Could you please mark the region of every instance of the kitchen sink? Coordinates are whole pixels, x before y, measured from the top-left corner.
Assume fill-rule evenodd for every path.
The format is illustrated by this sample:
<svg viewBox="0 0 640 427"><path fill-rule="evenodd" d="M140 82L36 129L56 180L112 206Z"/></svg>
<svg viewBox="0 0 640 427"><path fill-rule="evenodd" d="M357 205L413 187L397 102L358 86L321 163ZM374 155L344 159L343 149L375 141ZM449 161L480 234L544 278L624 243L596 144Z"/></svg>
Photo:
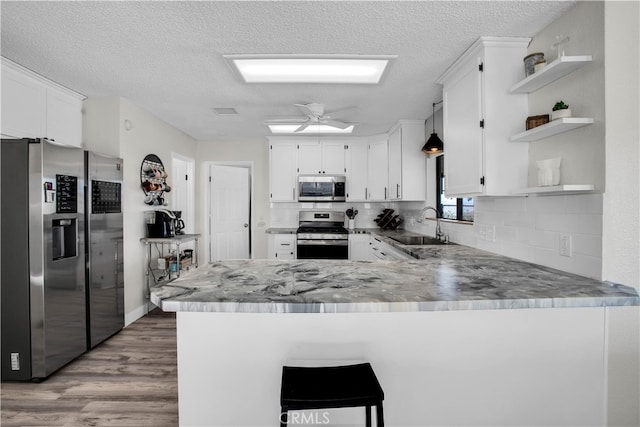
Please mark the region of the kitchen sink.
<svg viewBox="0 0 640 427"><path fill-rule="evenodd" d="M403 236L386 236L399 243L406 245L436 245L447 244L433 237L425 236L401 235Z"/></svg>

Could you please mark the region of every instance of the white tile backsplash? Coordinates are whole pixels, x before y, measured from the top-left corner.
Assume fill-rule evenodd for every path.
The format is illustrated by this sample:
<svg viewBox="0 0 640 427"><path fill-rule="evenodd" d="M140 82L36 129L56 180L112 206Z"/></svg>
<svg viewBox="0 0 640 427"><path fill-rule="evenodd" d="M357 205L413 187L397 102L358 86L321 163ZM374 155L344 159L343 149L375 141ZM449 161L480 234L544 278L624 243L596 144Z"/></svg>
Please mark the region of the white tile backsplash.
<svg viewBox="0 0 640 427"><path fill-rule="evenodd" d="M325 203L272 203L270 211L270 227L277 228L294 228L298 226L298 213L302 210L322 210L344 212L349 208L357 209L358 213L355 218L355 228L376 228L377 224L373 221L381 212L385 208L390 208L398 210L397 203L333 203L329 204Z"/></svg>
<svg viewBox="0 0 640 427"><path fill-rule="evenodd" d="M473 225L446 222L442 223L443 231L448 234L451 241L506 256L601 280L602 276L602 194L583 195L499 198L483 197L476 198L475 221ZM411 224L406 218L416 217L422 205L411 203L400 203L400 210L405 219L405 229L434 236L436 221ZM560 234L569 234L572 242L572 253L570 257L560 255ZM487 227L495 227L495 241L487 241Z"/></svg>

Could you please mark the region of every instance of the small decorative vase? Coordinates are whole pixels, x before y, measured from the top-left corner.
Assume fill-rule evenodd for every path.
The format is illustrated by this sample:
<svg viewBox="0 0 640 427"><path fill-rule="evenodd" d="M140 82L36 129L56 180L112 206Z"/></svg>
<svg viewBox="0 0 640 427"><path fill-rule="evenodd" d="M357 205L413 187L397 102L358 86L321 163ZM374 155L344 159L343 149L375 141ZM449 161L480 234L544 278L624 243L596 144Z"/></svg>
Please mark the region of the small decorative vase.
<svg viewBox="0 0 640 427"><path fill-rule="evenodd" d="M348 227L351 231L352 230L355 228L355 219L349 219L348 222Z"/></svg>
<svg viewBox="0 0 640 427"><path fill-rule="evenodd" d="M571 109L564 109L560 110L552 111L551 115L551 119L553 120L570 117L572 116Z"/></svg>

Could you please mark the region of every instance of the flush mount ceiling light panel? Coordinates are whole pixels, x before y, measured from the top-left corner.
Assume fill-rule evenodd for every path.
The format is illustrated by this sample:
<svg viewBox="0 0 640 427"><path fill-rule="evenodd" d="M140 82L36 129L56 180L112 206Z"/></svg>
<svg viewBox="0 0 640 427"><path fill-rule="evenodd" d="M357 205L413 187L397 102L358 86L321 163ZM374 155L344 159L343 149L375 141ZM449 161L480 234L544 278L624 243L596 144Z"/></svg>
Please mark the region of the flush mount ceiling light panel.
<svg viewBox="0 0 640 427"><path fill-rule="evenodd" d="M302 130L298 131L300 124L267 124L272 133L277 134L348 134L352 133L355 126L351 125L343 129L326 125L308 125Z"/></svg>
<svg viewBox="0 0 640 427"><path fill-rule="evenodd" d="M304 55L225 55L225 57L246 83L322 83L345 84L379 84L395 55L358 55L354 56L338 55L320 56Z"/></svg>

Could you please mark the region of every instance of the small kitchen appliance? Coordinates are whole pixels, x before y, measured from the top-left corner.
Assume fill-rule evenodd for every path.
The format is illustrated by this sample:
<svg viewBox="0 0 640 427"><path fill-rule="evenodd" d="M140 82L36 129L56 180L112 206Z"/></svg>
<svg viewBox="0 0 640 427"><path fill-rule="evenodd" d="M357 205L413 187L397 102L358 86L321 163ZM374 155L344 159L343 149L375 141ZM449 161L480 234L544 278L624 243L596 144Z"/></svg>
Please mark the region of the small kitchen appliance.
<svg viewBox="0 0 640 427"><path fill-rule="evenodd" d="M174 229L175 235L182 235L186 233L182 230L184 230L185 226L184 222L181 218L182 214L182 211L172 211L175 217L174 222Z"/></svg>
<svg viewBox="0 0 640 427"><path fill-rule="evenodd" d="M346 180L344 175L327 175L321 174L319 175L299 175L298 182L298 202L342 202L346 201Z"/></svg>
<svg viewBox="0 0 640 427"><path fill-rule="evenodd" d="M174 226L176 217L170 210L160 209L155 211L150 215L151 217L147 224L147 237L152 238L166 238L175 237L175 230Z"/></svg>

